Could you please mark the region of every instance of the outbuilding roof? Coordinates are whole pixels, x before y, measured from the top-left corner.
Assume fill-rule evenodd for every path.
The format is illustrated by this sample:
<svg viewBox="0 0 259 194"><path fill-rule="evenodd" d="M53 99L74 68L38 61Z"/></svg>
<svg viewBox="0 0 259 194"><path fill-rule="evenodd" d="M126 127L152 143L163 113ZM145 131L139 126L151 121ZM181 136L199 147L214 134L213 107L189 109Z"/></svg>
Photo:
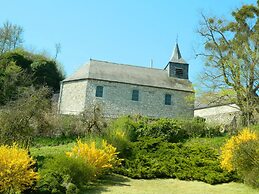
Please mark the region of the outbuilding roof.
<svg viewBox="0 0 259 194"><path fill-rule="evenodd" d="M181 79L170 77L168 75L168 70L159 69L144 67L122 64L110 62L91 59L89 63L84 65L77 71L72 75L62 81L64 82L82 80L86 79L97 80L101 80L105 81L122 83L145 86L162 88L192 92L193 92L193 88L191 82L186 79Z"/></svg>

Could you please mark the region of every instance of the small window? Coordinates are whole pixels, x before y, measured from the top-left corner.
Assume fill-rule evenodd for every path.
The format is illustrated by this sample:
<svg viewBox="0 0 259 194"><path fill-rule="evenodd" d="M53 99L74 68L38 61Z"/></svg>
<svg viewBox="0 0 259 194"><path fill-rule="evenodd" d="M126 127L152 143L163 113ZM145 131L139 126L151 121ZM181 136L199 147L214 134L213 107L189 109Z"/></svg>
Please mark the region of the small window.
<svg viewBox="0 0 259 194"><path fill-rule="evenodd" d="M184 77L183 76L183 69L181 68L176 68L175 71L176 76L180 78Z"/></svg>
<svg viewBox="0 0 259 194"><path fill-rule="evenodd" d="M165 105L171 105L171 95L170 94L166 94L165 97Z"/></svg>
<svg viewBox="0 0 259 194"><path fill-rule="evenodd" d="M103 86L97 86L96 89L96 97L103 97Z"/></svg>
<svg viewBox="0 0 259 194"><path fill-rule="evenodd" d="M132 100L134 101L138 101L139 99L139 90L133 90L132 93Z"/></svg>

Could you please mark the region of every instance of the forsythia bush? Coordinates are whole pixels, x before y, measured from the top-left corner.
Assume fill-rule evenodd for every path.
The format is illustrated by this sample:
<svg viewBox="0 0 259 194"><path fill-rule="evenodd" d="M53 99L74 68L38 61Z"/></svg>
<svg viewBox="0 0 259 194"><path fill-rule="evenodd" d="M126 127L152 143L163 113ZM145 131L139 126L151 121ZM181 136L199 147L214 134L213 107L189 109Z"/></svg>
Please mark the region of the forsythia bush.
<svg viewBox="0 0 259 194"><path fill-rule="evenodd" d="M34 184L34 182L38 180L39 176L38 175L36 171L35 173L32 167L35 163L35 162L28 154L27 150L20 148L15 144L11 145L13 146L5 146L7 145L0 146L0 193L11 193L20 192L29 188Z"/></svg>
<svg viewBox="0 0 259 194"><path fill-rule="evenodd" d="M259 137L257 133L253 132L249 128L245 128L236 136L231 137L227 142L222 148L221 161L221 167L229 171L237 171L238 173L243 179L246 183L255 187L259 187Z"/></svg>
<svg viewBox="0 0 259 194"><path fill-rule="evenodd" d="M83 143L79 140L78 139L77 144L71 151L66 153L68 157L74 158L78 158L82 159L89 165L94 167L96 171L95 175L99 175L100 174L106 169L110 169L119 164L120 164L121 160L119 160L117 156L118 152L116 152L116 148L109 144L105 141L103 139L102 144L102 145L100 149L96 147L96 143L94 142L89 143L91 144Z"/></svg>
<svg viewBox="0 0 259 194"><path fill-rule="evenodd" d="M222 168L227 169L225 170L231 171L235 169L235 168L233 165L233 159L235 150L237 150L240 144L248 142L252 140L257 140L258 138L255 132L251 132L248 128L245 128L236 136L231 137L227 142L222 148L221 160L221 164Z"/></svg>

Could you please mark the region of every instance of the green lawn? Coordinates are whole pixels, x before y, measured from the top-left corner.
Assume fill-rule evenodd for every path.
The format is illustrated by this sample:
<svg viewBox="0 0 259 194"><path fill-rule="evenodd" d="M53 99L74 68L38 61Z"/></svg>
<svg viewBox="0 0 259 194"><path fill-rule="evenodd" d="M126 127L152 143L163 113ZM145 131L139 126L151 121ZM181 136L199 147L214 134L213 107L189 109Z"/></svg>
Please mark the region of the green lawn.
<svg viewBox="0 0 259 194"><path fill-rule="evenodd" d="M202 182L192 181L182 181L175 179L164 179L142 180L144 179L138 180L131 179L118 175L109 175L105 179L99 180L99 182L93 185L81 194L113 194L259 194L259 190L253 189L243 184L239 183L231 183L216 185L210 185Z"/></svg>

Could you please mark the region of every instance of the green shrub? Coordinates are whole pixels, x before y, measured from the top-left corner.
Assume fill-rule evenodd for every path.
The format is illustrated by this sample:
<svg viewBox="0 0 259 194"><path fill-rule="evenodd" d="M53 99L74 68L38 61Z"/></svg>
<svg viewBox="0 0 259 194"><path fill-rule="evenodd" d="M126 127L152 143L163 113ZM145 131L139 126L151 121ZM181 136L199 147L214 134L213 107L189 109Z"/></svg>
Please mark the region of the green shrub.
<svg viewBox="0 0 259 194"><path fill-rule="evenodd" d="M132 141L136 141L137 138L136 133L136 124L131 117L121 117L111 122L109 126L105 129L104 134L104 138L111 144L115 147L116 147L118 152L119 152L118 156L122 158L123 158L127 157L130 153L130 144Z"/></svg>
<svg viewBox="0 0 259 194"><path fill-rule="evenodd" d="M259 188L259 143L259 139L255 140L251 140L247 142L244 142L240 144L238 149L235 151L234 158L234 166L238 167L237 168L237 171L241 176L244 180L245 184L249 185L256 188Z"/></svg>
<svg viewBox="0 0 259 194"><path fill-rule="evenodd" d="M156 138L160 137L169 142L177 142L183 139L184 139L186 134L182 133L181 126L179 122L175 120L169 119L159 119L157 120L151 121L151 122L145 125L141 128L138 128L136 131L138 137L151 137Z"/></svg>
<svg viewBox="0 0 259 194"><path fill-rule="evenodd" d="M189 138L200 137L214 137L224 135L220 131L219 126L208 126L203 119L199 117L187 120L173 119L166 118L154 119L149 118L145 117L136 116L134 117L123 117L118 119L111 123L106 131L108 135L107 137L110 142L117 146L119 150L123 153L124 151L119 147L125 147L125 141L135 141L139 138L145 137L162 138L166 141L173 143L180 142L184 141ZM115 134L123 134L124 136L122 139Z"/></svg>
<svg viewBox="0 0 259 194"><path fill-rule="evenodd" d="M42 168L40 171L40 176L41 178L37 186L37 187L40 192L59 193L68 193L73 190L77 192L78 188L86 184L91 180L95 179L95 169L86 163L82 160L78 158L77 159L66 157L64 153L64 155L58 155L53 158L48 160L44 163Z"/></svg>
<svg viewBox="0 0 259 194"><path fill-rule="evenodd" d="M182 143L170 143L163 141L163 138L140 138L138 142L133 142L132 155L125 160L122 167L116 169L116 172L133 178L177 178L183 180L194 180L203 181L212 184L216 184L233 181L237 179L237 177L234 173L230 173L221 169L218 157L219 156L218 151L210 147L199 145L186 145Z"/></svg>
<svg viewBox="0 0 259 194"><path fill-rule="evenodd" d="M181 132L187 136L184 136L189 138L206 137L214 137L221 136L224 134L220 132L220 126L214 125L209 125L205 123L205 120L199 117L194 117L193 119L187 120L181 120L181 130L184 132Z"/></svg>

